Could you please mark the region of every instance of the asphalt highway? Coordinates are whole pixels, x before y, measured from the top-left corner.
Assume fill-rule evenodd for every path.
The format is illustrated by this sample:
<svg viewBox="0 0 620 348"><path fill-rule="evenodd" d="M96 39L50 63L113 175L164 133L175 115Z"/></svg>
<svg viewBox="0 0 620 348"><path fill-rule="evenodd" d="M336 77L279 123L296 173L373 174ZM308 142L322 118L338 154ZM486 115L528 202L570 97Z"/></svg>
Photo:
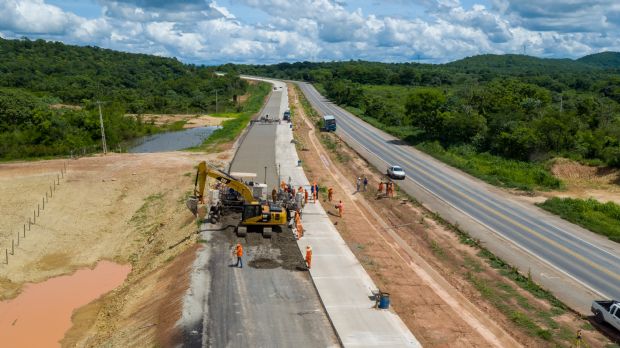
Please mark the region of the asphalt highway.
<svg viewBox="0 0 620 348"><path fill-rule="evenodd" d="M583 299L584 304L595 298L611 298L620 299L620 247L614 243L552 216L538 208L520 202L457 170L447 166L379 130L322 97L311 84L298 83L310 103L322 114L335 115L337 122L337 134L356 149L363 149L368 161L384 172L390 164L401 165L407 174L407 179L398 182L399 186L411 195L420 188L457 211L498 235L505 241L511 243L531 259L521 261L546 265L588 290L591 298Z"/></svg>

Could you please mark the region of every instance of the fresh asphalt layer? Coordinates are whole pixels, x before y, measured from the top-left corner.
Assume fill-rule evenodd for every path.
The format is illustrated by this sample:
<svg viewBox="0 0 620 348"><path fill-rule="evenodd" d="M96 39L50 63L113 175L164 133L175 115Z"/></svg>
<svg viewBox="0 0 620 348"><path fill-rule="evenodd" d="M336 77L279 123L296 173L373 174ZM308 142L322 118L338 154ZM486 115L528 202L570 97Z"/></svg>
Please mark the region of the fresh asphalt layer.
<svg viewBox="0 0 620 348"><path fill-rule="evenodd" d="M297 83L311 103L322 114L336 115L338 129L337 133L382 172L391 164L401 165L407 174L406 180L397 183L403 190L418 198L420 191L428 198L441 201L446 219L463 227L468 226L460 218L471 219L484 228L491 231L500 237L481 234L475 234L491 251L495 252L491 240L503 251L500 256L519 266L521 270L541 270L533 275L535 280L551 290L561 299L581 312L587 312L591 300L601 298L620 298L620 249L619 245L549 214L536 207L523 204L491 187L422 153L392 136L379 130L322 97L311 84ZM506 240L510 242L510 246L505 245ZM567 282L560 278L570 278Z"/></svg>

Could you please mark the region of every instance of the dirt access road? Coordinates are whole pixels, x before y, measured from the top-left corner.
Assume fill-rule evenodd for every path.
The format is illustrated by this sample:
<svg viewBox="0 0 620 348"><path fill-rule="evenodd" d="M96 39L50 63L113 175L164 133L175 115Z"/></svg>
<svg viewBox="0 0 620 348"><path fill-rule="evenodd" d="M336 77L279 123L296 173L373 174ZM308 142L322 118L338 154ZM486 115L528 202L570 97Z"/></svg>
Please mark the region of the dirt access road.
<svg viewBox="0 0 620 348"><path fill-rule="evenodd" d="M67 173L33 226L9 260L9 265L0 264L0 299L6 299L16 296L24 283L40 281L86 267L92 267L97 261L105 259L132 266L132 271L122 286L74 313L74 326L65 337L64 345L99 346L104 343L114 347L138 346L153 344L164 345L175 323L174 315L180 316L180 300L188 280L185 273L192 262L196 225L193 217L184 206L184 198L193 186L194 167L201 160L223 163L231 158L231 153L214 154L207 156L195 153L174 152L150 154L113 154L67 161ZM0 164L0 216L0 243L3 248L32 213L64 164L65 160L33 161ZM190 250L189 258L184 252Z"/></svg>
<svg viewBox="0 0 620 348"><path fill-rule="evenodd" d="M335 188L335 201L342 199L345 204L345 218L338 218L332 203L322 201L326 210L332 212L332 220L345 240L373 279L382 290L390 293L395 310L424 346L442 347L507 346L568 346L574 343L574 335L579 328L587 326L584 336L590 346L603 346L610 342L577 316L565 310L556 309L544 300L535 297L504 276L479 255L480 251L465 243L449 228L434 220L434 216L420 206L397 199L378 198L376 186L384 177L332 134L317 135L298 101L296 90L289 87L290 102L294 111L294 128L300 157L309 178L316 178L320 186ZM366 175L370 182L368 192L355 192L354 177ZM553 333L543 339L532 330L525 329L525 324ZM556 315L538 315L552 312ZM326 151L324 146L335 150Z"/></svg>

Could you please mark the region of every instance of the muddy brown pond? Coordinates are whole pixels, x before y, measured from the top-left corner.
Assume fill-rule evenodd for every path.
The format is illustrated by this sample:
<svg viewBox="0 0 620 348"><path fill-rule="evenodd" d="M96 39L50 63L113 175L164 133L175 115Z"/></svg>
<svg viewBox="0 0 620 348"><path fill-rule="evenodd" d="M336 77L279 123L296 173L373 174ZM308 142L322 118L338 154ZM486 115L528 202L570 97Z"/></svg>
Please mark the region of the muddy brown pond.
<svg viewBox="0 0 620 348"><path fill-rule="evenodd" d="M81 269L70 275L59 276L39 283L26 284L19 296L13 299L0 302L0 346L16 348L23 347L60 347L59 342L71 325L71 316L73 311L89 303L122 284L131 269L130 265L121 265L108 261L101 261L92 269Z"/></svg>

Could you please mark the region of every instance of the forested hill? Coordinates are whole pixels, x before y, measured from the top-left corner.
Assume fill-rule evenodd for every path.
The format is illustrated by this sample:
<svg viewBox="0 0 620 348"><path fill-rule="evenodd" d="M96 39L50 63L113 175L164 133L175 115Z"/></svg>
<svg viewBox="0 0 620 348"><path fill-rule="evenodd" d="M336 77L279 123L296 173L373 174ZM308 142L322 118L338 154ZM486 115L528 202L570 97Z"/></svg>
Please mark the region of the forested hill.
<svg viewBox="0 0 620 348"><path fill-rule="evenodd" d="M5 87L14 87L56 98L66 104L80 104L93 99L122 102L130 113L152 112L203 111L216 103L214 90L218 88L222 101L232 99L232 95L245 93L246 83L234 76L214 77L213 68L201 67L183 64L175 59L141 54L126 53L95 47L70 46L57 42L0 39L0 86Z"/></svg>
<svg viewBox="0 0 620 348"><path fill-rule="evenodd" d="M270 66L228 65L221 68L248 74L303 80L314 83L329 99L389 132L414 144L434 143L465 157L464 163L477 154L487 154L513 160L541 162L556 156L564 156L592 163L620 166L620 66L617 62L620 54L609 52L588 56L578 60L562 59L545 59L520 55L480 55L445 64L425 64L409 63L389 64L359 61L316 63L305 62L290 64L284 63Z"/></svg>
<svg viewBox="0 0 620 348"><path fill-rule="evenodd" d="M620 52L604 52L595 54L584 56L576 61L587 64L591 66L596 66L604 68L611 68L620 69Z"/></svg>
<svg viewBox="0 0 620 348"><path fill-rule="evenodd" d="M236 111L238 106L233 96L246 94L249 85L234 74L215 76L213 68L183 64L175 59L139 54L124 53L100 48L71 46L56 42L0 39L0 159L8 159L63 155L77 149L94 147L100 139L98 111L95 102L102 100L108 147L113 148L125 141L157 130L151 125L142 123L140 118L126 117L126 113L202 113L215 111L216 89L219 97L218 104L219 112Z"/></svg>

